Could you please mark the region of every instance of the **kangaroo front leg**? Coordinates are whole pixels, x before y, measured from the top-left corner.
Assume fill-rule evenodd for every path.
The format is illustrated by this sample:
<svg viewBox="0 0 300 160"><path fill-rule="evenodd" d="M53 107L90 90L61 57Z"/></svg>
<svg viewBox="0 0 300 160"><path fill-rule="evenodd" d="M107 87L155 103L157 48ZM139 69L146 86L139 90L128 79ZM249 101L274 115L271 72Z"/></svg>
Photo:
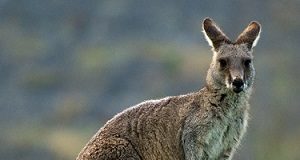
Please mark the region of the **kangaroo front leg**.
<svg viewBox="0 0 300 160"><path fill-rule="evenodd" d="M208 159L208 156L203 149L203 144L197 139L197 135L195 133L191 132L192 133L187 133L183 135L183 140L182 138L183 144L183 146L185 157L186 160L199 160Z"/></svg>
<svg viewBox="0 0 300 160"><path fill-rule="evenodd" d="M233 153L232 155L233 149L231 148L232 147L228 148L223 151L218 159L221 160L231 160L232 158Z"/></svg>

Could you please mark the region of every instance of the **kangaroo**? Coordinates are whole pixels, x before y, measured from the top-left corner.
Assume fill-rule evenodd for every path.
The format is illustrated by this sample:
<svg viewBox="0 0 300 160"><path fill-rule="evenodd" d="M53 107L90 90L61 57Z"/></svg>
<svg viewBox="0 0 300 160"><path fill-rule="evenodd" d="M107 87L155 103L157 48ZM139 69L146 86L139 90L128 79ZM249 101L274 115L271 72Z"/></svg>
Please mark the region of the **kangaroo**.
<svg viewBox="0 0 300 160"><path fill-rule="evenodd" d="M211 18L205 18L202 27L206 39L212 48L213 54L213 58L207 73L206 84L204 88L198 91L184 95L167 97L159 100L149 100L129 108L115 116L104 125L91 139L78 155L77 160L210 160L231 159L245 132L247 126L249 105L248 102L252 91L255 74L253 63L253 48L256 44L259 38L261 28L260 23L252 21L233 43L221 30Z"/></svg>

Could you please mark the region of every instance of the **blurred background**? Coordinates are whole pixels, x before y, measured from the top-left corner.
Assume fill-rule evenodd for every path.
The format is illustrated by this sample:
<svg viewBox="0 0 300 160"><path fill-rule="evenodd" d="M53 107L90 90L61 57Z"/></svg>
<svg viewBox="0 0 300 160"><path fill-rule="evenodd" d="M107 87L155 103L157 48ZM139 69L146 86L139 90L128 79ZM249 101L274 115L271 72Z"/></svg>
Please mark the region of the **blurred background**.
<svg viewBox="0 0 300 160"><path fill-rule="evenodd" d="M208 16L215 20L229 37L235 39L252 20L258 20L262 25L261 38L254 52L257 73L255 89L251 102L251 119L246 136L233 159L240 160L300 160L300 116L299 75L300 11L300 0L294 0L255 0L247 1L229 0L225 1L195 0L182 1L160 0L109 0L105 1L63 0L42 1L36 0L0 0L0 159L12 160L21 159L26 160L43 159L47 160L60 159L74 159L85 144L100 127L115 114L130 106L147 99L154 99L172 95L177 95L199 90L205 83L205 76L211 59L212 53L201 32L201 21Z"/></svg>

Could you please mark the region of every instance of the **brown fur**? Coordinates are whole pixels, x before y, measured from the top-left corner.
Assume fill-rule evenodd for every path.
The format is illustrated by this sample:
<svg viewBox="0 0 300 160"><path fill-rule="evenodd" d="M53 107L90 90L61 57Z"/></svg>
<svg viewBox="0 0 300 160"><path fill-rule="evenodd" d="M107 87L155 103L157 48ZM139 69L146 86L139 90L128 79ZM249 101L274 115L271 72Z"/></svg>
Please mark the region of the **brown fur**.
<svg viewBox="0 0 300 160"><path fill-rule="evenodd" d="M200 160L231 159L235 149L246 129L248 117L248 103L254 78L254 69L252 63L246 66L244 60L246 58L252 60L252 47L259 34L260 28L259 24L255 22L251 25L258 25L248 27L237 40L238 43L232 43L216 25L212 20L207 18L203 23L204 32L208 40L213 47L214 51L214 56L207 77L207 86L199 91L185 95L164 98L159 100L149 100L132 107L118 114L104 125L87 144L78 155L77 160L174 160ZM232 84L236 77L244 81L243 90L239 92L233 91ZM226 59L227 63L226 68L220 68L220 64L219 59ZM252 28L256 29L259 26L259 30L253 30Z"/></svg>

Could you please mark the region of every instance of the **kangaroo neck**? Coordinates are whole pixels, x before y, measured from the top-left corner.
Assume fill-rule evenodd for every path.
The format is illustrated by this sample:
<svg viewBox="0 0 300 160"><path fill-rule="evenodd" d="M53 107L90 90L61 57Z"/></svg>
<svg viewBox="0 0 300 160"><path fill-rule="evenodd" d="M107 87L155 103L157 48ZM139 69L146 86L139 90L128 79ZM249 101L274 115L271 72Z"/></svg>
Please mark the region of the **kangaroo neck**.
<svg viewBox="0 0 300 160"><path fill-rule="evenodd" d="M218 101L220 102L224 101L232 103L239 103L243 101L248 101L250 97L251 93L251 89L248 89L239 93L236 93L224 87L213 87L209 85L206 85L204 89L206 91L207 95L208 98L214 101Z"/></svg>

